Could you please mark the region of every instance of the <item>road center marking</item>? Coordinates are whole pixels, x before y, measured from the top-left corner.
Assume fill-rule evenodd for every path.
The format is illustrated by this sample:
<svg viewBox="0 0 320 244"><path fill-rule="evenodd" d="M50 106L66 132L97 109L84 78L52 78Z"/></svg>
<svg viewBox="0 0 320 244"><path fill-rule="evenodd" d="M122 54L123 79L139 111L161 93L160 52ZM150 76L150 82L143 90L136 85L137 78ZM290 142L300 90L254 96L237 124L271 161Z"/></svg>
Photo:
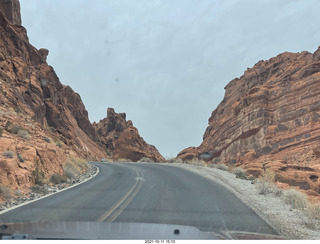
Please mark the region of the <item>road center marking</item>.
<svg viewBox="0 0 320 244"><path fill-rule="evenodd" d="M137 170L135 170L137 174L137 177L135 178L136 182L135 183L122 198L101 216L95 221L100 222L105 222L103 221L109 222L113 222L121 213L128 205L134 198L140 189L143 183L143 178L141 177L141 173Z"/></svg>

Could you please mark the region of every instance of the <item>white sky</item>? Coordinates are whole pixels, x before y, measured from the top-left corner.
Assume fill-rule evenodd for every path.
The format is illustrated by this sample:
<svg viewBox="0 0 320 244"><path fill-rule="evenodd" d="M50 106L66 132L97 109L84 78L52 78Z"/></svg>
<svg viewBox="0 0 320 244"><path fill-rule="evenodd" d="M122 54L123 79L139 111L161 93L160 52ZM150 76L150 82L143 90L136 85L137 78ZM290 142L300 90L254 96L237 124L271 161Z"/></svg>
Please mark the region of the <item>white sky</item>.
<svg viewBox="0 0 320 244"><path fill-rule="evenodd" d="M211 114L223 98L225 85L234 78L241 76L247 67L251 67L260 60L265 60L286 51L293 52L309 51L314 52L320 44L320 1L314 0L174 0L20 0L23 26L27 28L30 41L36 48L49 48L48 64L53 66L62 83L71 86L81 97L88 111L91 122L105 118L107 107L113 107L118 112L125 112L147 142L156 146L163 156L173 156L186 147L199 145Z"/></svg>

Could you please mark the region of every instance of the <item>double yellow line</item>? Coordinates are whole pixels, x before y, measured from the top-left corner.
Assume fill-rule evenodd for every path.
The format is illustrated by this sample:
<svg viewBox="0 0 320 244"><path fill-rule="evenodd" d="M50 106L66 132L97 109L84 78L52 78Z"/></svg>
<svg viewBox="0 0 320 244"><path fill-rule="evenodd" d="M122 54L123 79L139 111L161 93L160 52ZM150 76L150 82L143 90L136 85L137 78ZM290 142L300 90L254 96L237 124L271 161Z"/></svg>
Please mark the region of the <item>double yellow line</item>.
<svg viewBox="0 0 320 244"><path fill-rule="evenodd" d="M128 205L134 198L140 189L143 183L142 176L141 178L141 173L137 170L135 170L137 174L136 182L122 198L107 211L95 221L100 222L113 222L121 213Z"/></svg>

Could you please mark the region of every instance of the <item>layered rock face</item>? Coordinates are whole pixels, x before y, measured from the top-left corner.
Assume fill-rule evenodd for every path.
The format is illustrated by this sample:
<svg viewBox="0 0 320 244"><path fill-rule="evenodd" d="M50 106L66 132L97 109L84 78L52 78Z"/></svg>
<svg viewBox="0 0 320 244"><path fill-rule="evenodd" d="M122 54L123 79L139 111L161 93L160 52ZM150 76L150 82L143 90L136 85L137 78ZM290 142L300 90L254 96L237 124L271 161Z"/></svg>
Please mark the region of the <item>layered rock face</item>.
<svg viewBox="0 0 320 244"><path fill-rule="evenodd" d="M38 50L29 43L26 31L21 25L19 0L5 0L0 2L0 29L1 33L0 40L0 128L1 132L0 143L0 185L8 185L15 188L33 185L35 176L31 173L34 169L34 160L39 159L43 164L43 172L47 178L55 172L60 173L68 157L78 157L94 159L100 159L107 156L103 148L96 143L97 135L88 118L88 114L81 100L80 96L69 87L62 85L53 69L45 62L49 51L45 49Z"/></svg>
<svg viewBox="0 0 320 244"><path fill-rule="evenodd" d="M223 100L213 112L209 120L209 125L204 134L202 144L198 147L188 148L179 153L179 157L185 159L209 155L207 160L211 163L226 163L246 168L251 174L258 176L264 168L271 168L277 173L277 180L307 191L311 194L318 195L320 191L320 147L319 143L320 135L320 48L313 54L308 52L294 53L284 53L265 61L260 61L252 68L246 70L242 76L231 81L225 88L225 95Z"/></svg>
<svg viewBox="0 0 320 244"><path fill-rule="evenodd" d="M115 160L124 159L128 159L133 161L137 161L145 157L149 158L156 162L164 161L165 160L154 146L147 144L144 140L139 134L138 130L133 125L132 121L126 121L126 113L115 113L114 108L108 108L107 113L107 118L102 120L98 123L93 123L94 128L99 136L99 142L104 145L108 154Z"/></svg>

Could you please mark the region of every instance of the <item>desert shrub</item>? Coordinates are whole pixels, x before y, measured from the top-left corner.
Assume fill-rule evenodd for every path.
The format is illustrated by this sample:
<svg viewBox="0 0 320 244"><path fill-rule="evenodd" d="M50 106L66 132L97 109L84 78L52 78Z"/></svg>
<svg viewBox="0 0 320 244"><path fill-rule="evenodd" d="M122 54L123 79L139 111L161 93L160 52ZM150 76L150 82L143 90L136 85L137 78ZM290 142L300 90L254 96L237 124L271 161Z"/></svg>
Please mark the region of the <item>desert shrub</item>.
<svg viewBox="0 0 320 244"><path fill-rule="evenodd" d="M60 147L58 148L63 148L63 145L61 141L60 140L56 142L56 146Z"/></svg>
<svg viewBox="0 0 320 244"><path fill-rule="evenodd" d="M194 159L188 160L186 162L187 164L191 164L199 166L205 166L207 165L204 160L200 160L196 158L192 158Z"/></svg>
<svg viewBox="0 0 320 244"><path fill-rule="evenodd" d="M34 174L35 180L35 184L40 185L44 184L43 183L43 180L45 176L44 173L43 169L44 165L44 162L42 160L35 158L34 161L34 168L35 168L32 172L33 176Z"/></svg>
<svg viewBox="0 0 320 244"><path fill-rule="evenodd" d="M45 186L41 185L35 185L30 188L33 193L43 194L47 194L48 192L48 190Z"/></svg>
<svg viewBox="0 0 320 244"><path fill-rule="evenodd" d="M170 158L168 162L171 163L183 163L183 160L180 158L171 158L171 160Z"/></svg>
<svg viewBox="0 0 320 244"><path fill-rule="evenodd" d="M64 174L67 178L72 179L70 178L75 178L80 172L81 174L82 169L83 169L89 166L88 165L87 161L83 160L84 159L74 158L70 158L68 162L67 162L63 168Z"/></svg>
<svg viewBox="0 0 320 244"><path fill-rule="evenodd" d="M12 193L11 189L7 186L3 185L0 185L0 197L1 197L6 201L10 200L12 197Z"/></svg>
<svg viewBox="0 0 320 244"><path fill-rule="evenodd" d="M115 161L119 162L132 162L132 160L124 158L120 158Z"/></svg>
<svg viewBox="0 0 320 244"><path fill-rule="evenodd" d="M59 184L67 181L67 177L66 175L62 175L57 173L55 173L51 176L50 181L51 182L54 184Z"/></svg>
<svg viewBox="0 0 320 244"><path fill-rule="evenodd" d="M282 195L285 202L289 204L294 208L300 210L305 210L308 206L309 201L308 200L307 196L301 192L298 191L294 189L287 189L289 190L285 190Z"/></svg>
<svg viewBox="0 0 320 244"><path fill-rule="evenodd" d="M232 173L233 173L235 174L237 178L243 179L247 179L247 173L245 169L238 167L232 169Z"/></svg>
<svg viewBox="0 0 320 244"><path fill-rule="evenodd" d="M0 137L2 137L3 132L3 128L0 128Z"/></svg>
<svg viewBox="0 0 320 244"><path fill-rule="evenodd" d="M317 204L310 204L308 207L308 212L309 216L316 219L320 219L320 205L319 203Z"/></svg>
<svg viewBox="0 0 320 244"><path fill-rule="evenodd" d="M82 169L87 168L88 166L88 162L84 159L79 158L75 157L71 157L69 160L69 161Z"/></svg>
<svg viewBox="0 0 320 244"><path fill-rule="evenodd" d="M79 172L79 167L78 169L75 165L68 162L69 163L65 163L67 164L63 167L64 175L66 175L66 177L70 179L76 177L76 176Z"/></svg>
<svg viewBox="0 0 320 244"><path fill-rule="evenodd" d="M31 137L30 136L28 131L27 130L19 129L17 133L18 136L24 139L29 140L30 140Z"/></svg>
<svg viewBox="0 0 320 244"><path fill-rule="evenodd" d="M51 141L50 138L46 137L42 137L44 138L42 139L48 143L52 142Z"/></svg>
<svg viewBox="0 0 320 244"><path fill-rule="evenodd" d="M214 164L213 167L218 169L221 170L225 171L229 171L229 167L225 164L219 163L218 164Z"/></svg>
<svg viewBox="0 0 320 244"><path fill-rule="evenodd" d="M140 162L153 163L153 162L150 158L144 157L137 162Z"/></svg>
<svg viewBox="0 0 320 244"><path fill-rule="evenodd" d="M24 160L21 154L19 153L17 153L17 156L20 162L23 163L24 161Z"/></svg>
<svg viewBox="0 0 320 244"><path fill-rule="evenodd" d="M11 158L9 159L14 158L14 153L11 151L6 151L2 153L2 157L3 156L7 158Z"/></svg>
<svg viewBox="0 0 320 244"><path fill-rule="evenodd" d="M20 197L23 195L23 194L20 189L17 189L14 194L15 196Z"/></svg>
<svg viewBox="0 0 320 244"><path fill-rule="evenodd" d="M275 174L272 170L268 168L269 169L264 170L261 176L263 176L258 180L256 185L259 192L259 194L265 195L269 194L273 194L277 196L279 196L282 194L282 190L277 187L274 183L275 179Z"/></svg>
<svg viewBox="0 0 320 244"><path fill-rule="evenodd" d="M18 133L20 130L29 132L24 128L25 127L14 125L12 125L12 126L8 128L8 132L12 133L13 134L18 134Z"/></svg>
<svg viewBox="0 0 320 244"><path fill-rule="evenodd" d="M111 161L105 158L103 158L102 157L101 162L109 162Z"/></svg>
<svg viewBox="0 0 320 244"><path fill-rule="evenodd" d="M277 187L277 186L270 182L258 180L256 186L258 190L259 194L264 195L270 194L274 194L276 196L281 196L283 192L282 190Z"/></svg>
<svg viewBox="0 0 320 244"><path fill-rule="evenodd" d="M268 168L264 170L261 176L261 181L268 182L274 182L275 180L275 172L269 168Z"/></svg>

